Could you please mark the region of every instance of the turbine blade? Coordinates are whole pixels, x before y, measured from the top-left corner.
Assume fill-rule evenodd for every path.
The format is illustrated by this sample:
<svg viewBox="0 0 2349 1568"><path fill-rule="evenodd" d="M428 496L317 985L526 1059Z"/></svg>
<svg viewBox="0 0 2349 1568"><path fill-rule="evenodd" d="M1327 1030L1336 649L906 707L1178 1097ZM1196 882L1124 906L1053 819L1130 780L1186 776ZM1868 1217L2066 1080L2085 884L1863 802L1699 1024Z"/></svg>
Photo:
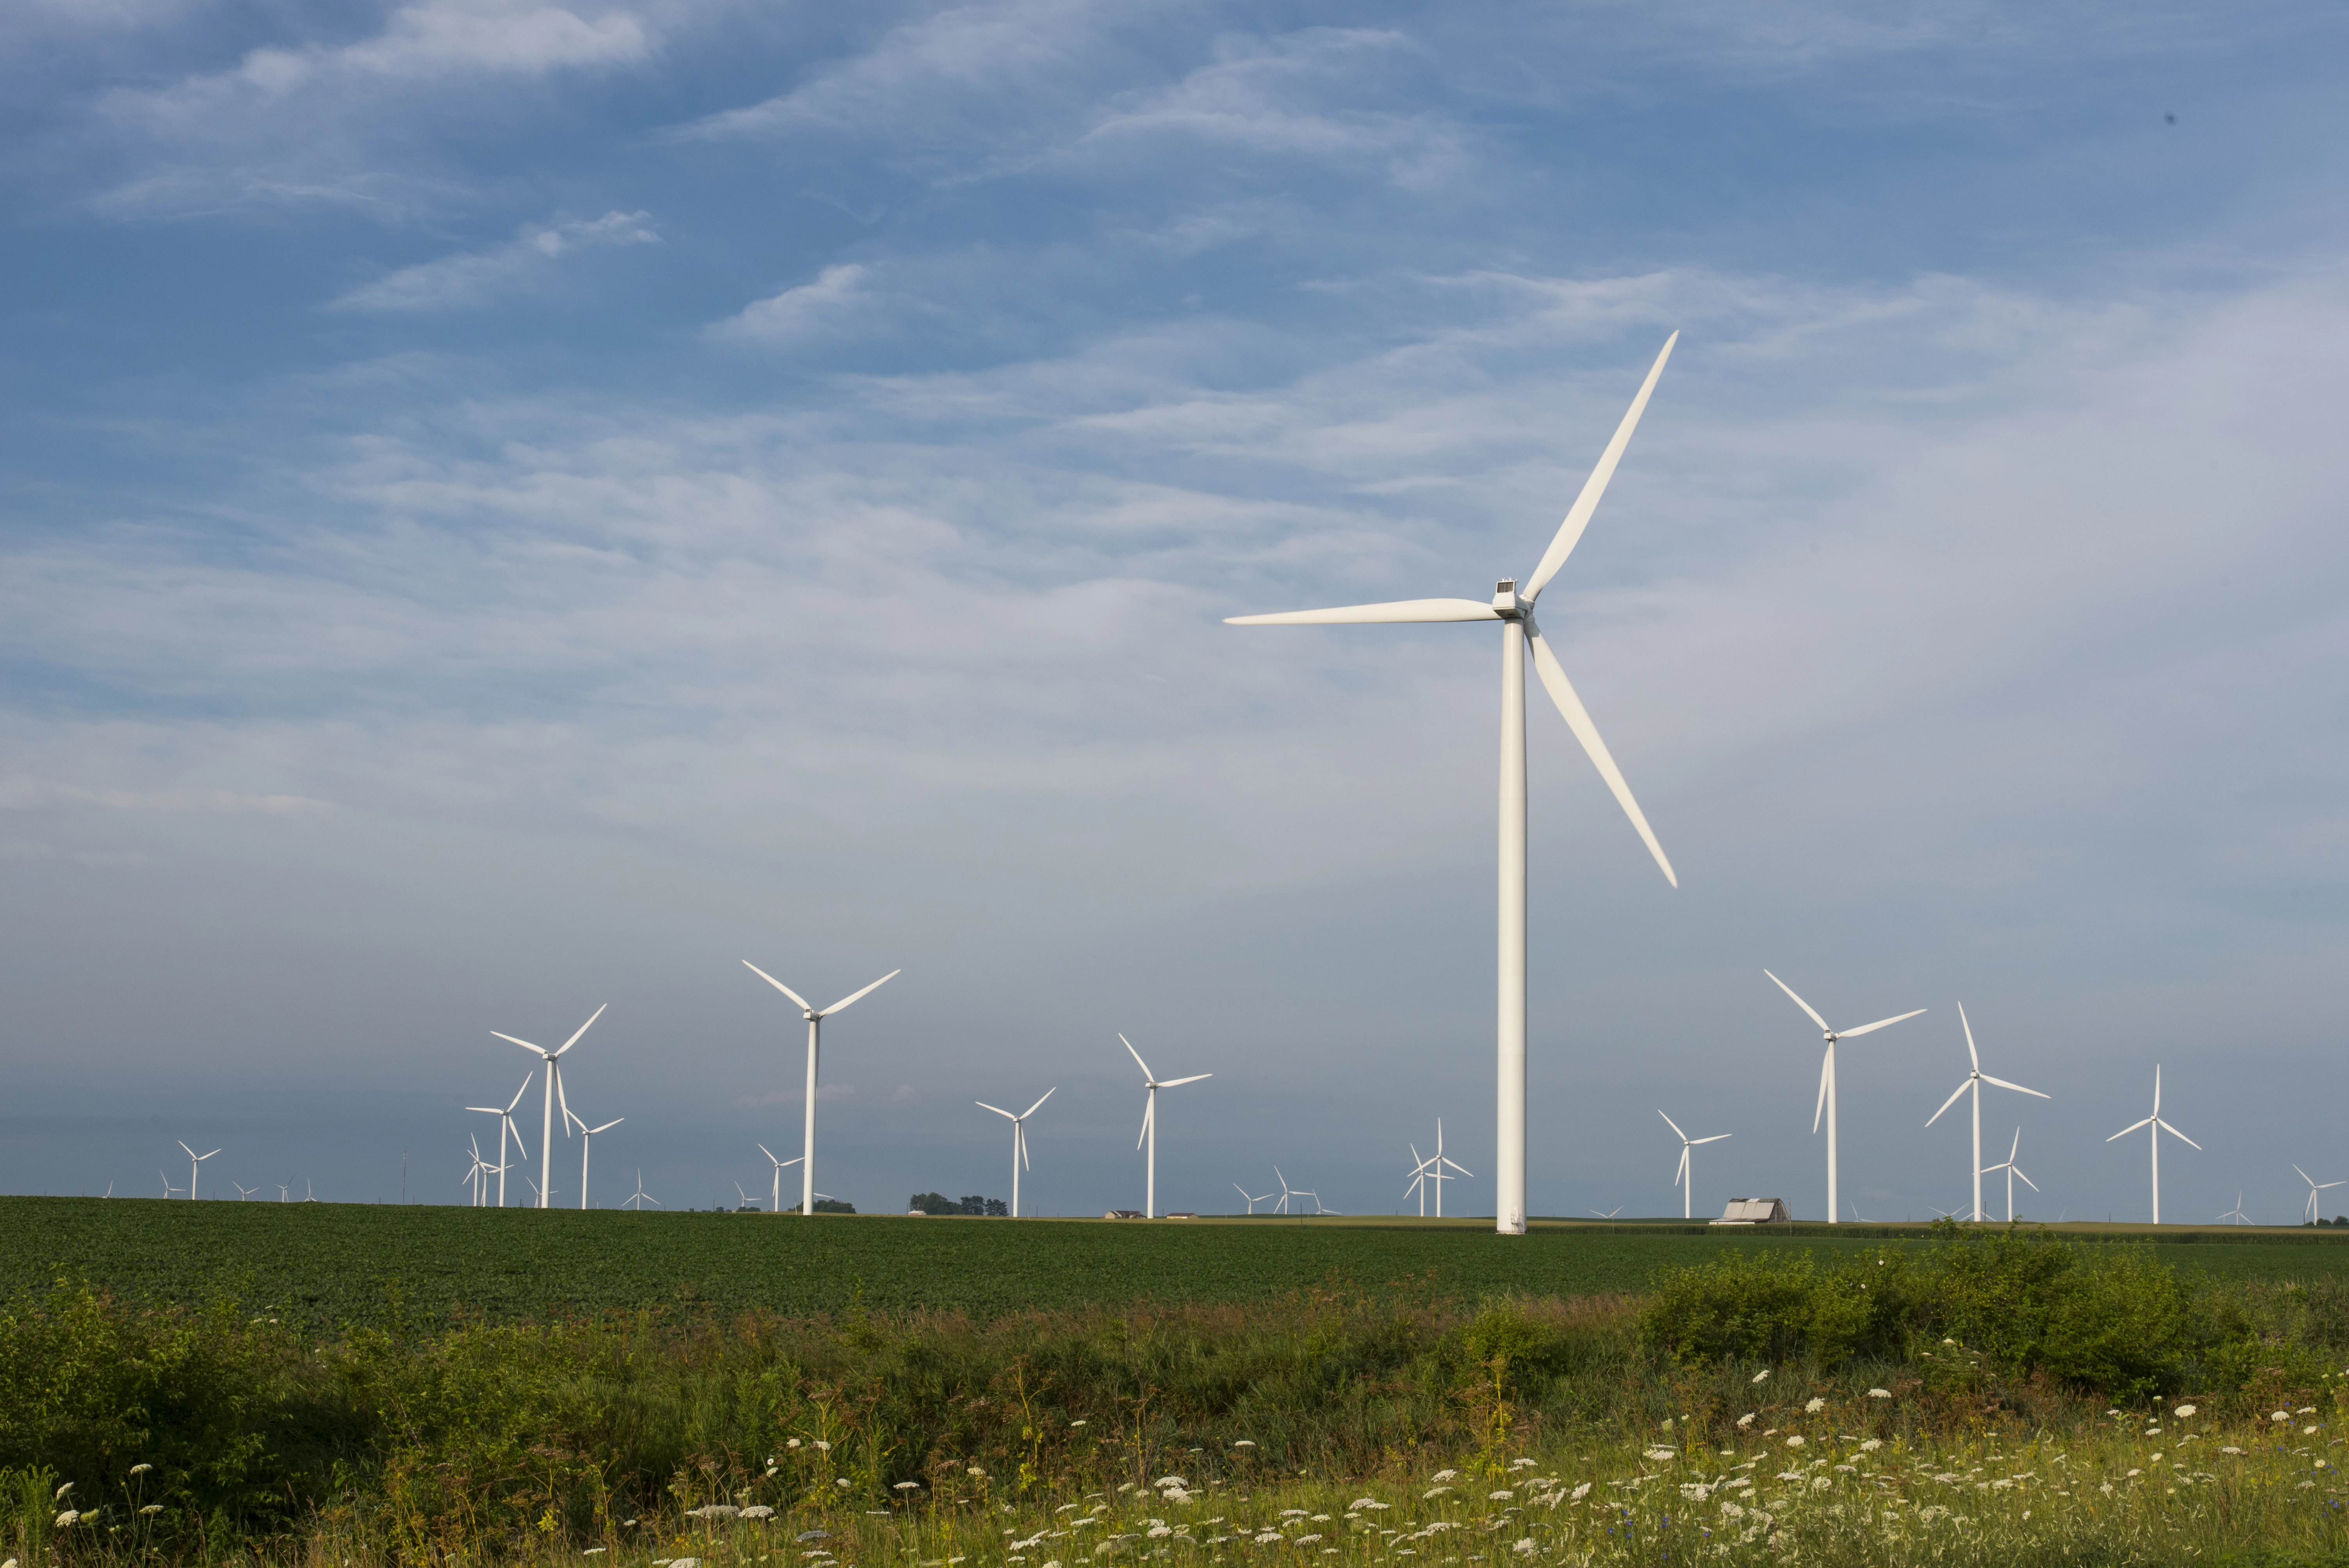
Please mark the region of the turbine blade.
<svg viewBox="0 0 2349 1568"><path fill-rule="evenodd" d="M1670 1117L1659 1109L1659 1116L1665 1119L1675 1134L1686 1141L1686 1135Z"/></svg>
<svg viewBox="0 0 2349 1568"><path fill-rule="evenodd" d="M1883 1019L1839 1033L1839 1038L1848 1038L1868 1033L1920 1015L1928 1009L1917 1009L1904 1014Z"/></svg>
<svg viewBox="0 0 2349 1568"><path fill-rule="evenodd" d="M2052 1099L2050 1095L1986 1075L1982 1075L1983 1082L2001 1088L2044 1099Z"/></svg>
<svg viewBox="0 0 2349 1568"><path fill-rule="evenodd" d="M570 1049L587 1030L600 1016L603 1011L606 1010L608 1004L599 1006L587 1021L582 1025L579 1030L554 1053L557 1057Z"/></svg>
<svg viewBox="0 0 2349 1568"><path fill-rule="evenodd" d="M2119 1132L2108 1138L2106 1141L2112 1141L2152 1124L2153 1119L2148 1118L2124 1129Z"/></svg>
<svg viewBox="0 0 2349 1568"><path fill-rule="evenodd" d="M1023 1124L1015 1123L1015 1136L1023 1169L1032 1170L1032 1162L1030 1159Z"/></svg>
<svg viewBox="0 0 2349 1568"><path fill-rule="evenodd" d="M2158 1119L2160 1100L2161 1088L2161 1068L2158 1063L2157 1071L2153 1112L2154 1119Z"/></svg>
<svg viewBox="0 0 2349 1568"><path fill-rule="evenodd" d="M1727 1139L1734 1135L1727 1134L1714 1135L1701 1139L1690 1140L1692 1146L1704 1144Z"/></svg>
<svg viewBox="0 0 2349 1568"><path fill-rule="evenodd" d="M576 1119L568 1111L567 1096L564 1092L558 1067L551 1063L550 1068L555 1088L557 1101L564 1119L565 1136L569 1135L568 1129L571 1122Z"/></svg>
<svg viewBox="0 0 2349 1568"><path fill-rule="evenodd" d="M1137 1051L1121 1032L1118 1037L1144 1073L1146 1081L1154 1082L1154 1077Z"/></svg>
<svg viewBox="0 0 2349 1568"><path fill-rule="evenodd" d="M1009 1111L984 1102L973 1102L979 1107L1006 1117L1016 1121L1020 1119Z"/></svg>
<svg viewBox="0 0 2349 1568"><path fill-rule="evenodd" d="M780 1168L782 1162L762 1143L756 1145L761 1148L762 1153L775 1165Z"/></svg>
<svg viewBox="0 0 2349 1568"><path fill-rule="evenodd" d="M1528 615L1524 622L1532 646L1536 669L1551 697L1671 886L1677 887L1677 876L1587 711L1543 636Z"/></svg>
<svg viewBox="0 0 2349 1568"><path fill-rule="evenodd" d="M1057 1086L1050 1089L1024 1112L1019 1119L1024 1120L1028 1117L1032 1116L1042 1104L1050 1098L1051 1094L1057 1092Z"/></svg>
<svg viewBox="0 0 2349 1568"><path fill-rule="evenodd" d="M1765 968L1764 974L1806 1014L1826 1034L1833 1032L1816 1011L1774 974Z"/></svg>
<svg viewBox="0 0 2349 1568"><path fill-rule="evenodd" d="M2039 1191L2025 1173L2022 1172L2019 1168L2015 1168L2013 1172L2016 1178L2022 1181L2035 1192Z"/></svg>
<svg viewBox="0 0 2349 1568"><path fill-rule="evenodd" d="M822 1016L829 1016L847 1008L902 972L902 969L893 971L823 1010Z"/></svg>
<svg viewBox="0 0 2349 1568"><path fill-rule="evenodd" d="M1816 1102L1815 1106L1814 1136L1817 1133L1822 1119L1833 1063L1832 1043L1827 1051L1822 1057L1822 1068Z"/></svg>
<svg viewBox="0 0 2349 1568"><path fill-rule="evenodd" d="M191 1148L181 1140L174 1140L179 1142L179 1146L192 1159L197 1158Z"/></svg>
<svg viewBox="0 0 2349 1568"><path fill-rule="evenodd" d="M530 1042L497 1031L492 1031L492 1036L537 1053L543 1058L550 1058L552 1054Z"/></svg>
<svg viewBox="0 0 2349 1568"><path fill-rule="evenodd" d="M596 1128L591 1129L585 1129L583 1122L583 1135L589 1136L605 1131L622 1123L626 1118L620 1118Z"/></svg>
<svg viewBox="0 0 2349 1568"><path fill-rule="evenodd" d="M1153 1126L1154 1115L1154 1093L1146 1101L1145 1112L1137 1139L1136 1150L1141 1150Z"/></svg>
<svg viewBox="0 0 2349 1568"><path fill-rule="evenodd" d="M1212 1077L1212 1072L1161 1082L1157 1087L1165 1088L1179 1087L1192 1082L1200 1081Z"/></svg>
<svg viewBox="0 0 2349 1568"><path fill-rule="evenodd" d="M1434 598L1225 618L1226 624L1243 625L1435 623L1454 623L1501 619L1490 603L1464 599Z"/></svg>
<svg viewBox="0 0 2349 1568"><path fill-rule="evenodd" d="M1972 1068L1976 1073L1980 1072L1979 1057L1974 1040L1971 1033L1970 1024L1961 1001L1958 1005Z"/></svg>
<svg viewBox="0 0 2349 1568"><path fill-rule="evenodd" d="M516 1095L505 1109L505 1114L510 1115L520 1103L526 1093L534 1075L534 1071L525 1073L525 1078L518 1088Z"/></svg>
<svg viewBox="0 0 2349 1568"><path fill-rule="evenodd" d="M1690 1150L1688 1146L1684 1144L1678 1164L1672 1185L1680 1185L1686 1179L1690 1165Z"/></svg>
<svg viewBox="0 0 2349 1568"><path fill-rule="evenodd" d="M1973 1080L1971 1077L1961 1084L1949 1099L1933 1115L1925 1125L1929 1128L1943 1113L1958 1101L1972 1084Z"/></svg>
<svg viewBox="0 0 2349 1568"><path fill-rule="evenodd" d="M2199 1145L2168 1123L2156 1120L2158 1127L2162 1130L2167 1130L2199 1151Z"/></svg>
<svg viewBox="0 0 2349 1568"><path fill-rule="evenodd" d="M1677 330L1667 340L1610 440L1535 571L1523 595L1528 604L1537 599L1568 558L1588 525L1635 430L1677 339Z"/></svg>
<svg viewBox="0 0 2349 1568"><path fill-rule="evenodd" d="M1473 1178L1473 1173L1451 1160L1447 1157L1442 1157L1441 1164L1449 1166L1460 1175Z"/></svg>
<svg viewBox="0 0 2349 1568"><path fill-rule="evenodd" d="M2295 1164L2292 1165L2296 1173L2300 1174L2302 1178L2303 1181L2307 1182L2313 1187L2316 1186L2312 1178L2309 1177L2306 1172L2300 1168Z"/></svg>
<svg viewBox="0 0 2349 1568"><path fill-rule="evenodd" d="M773 986L805 1012L813 1010L808 1003L792 989L745 959L744 965Z"/></svg>

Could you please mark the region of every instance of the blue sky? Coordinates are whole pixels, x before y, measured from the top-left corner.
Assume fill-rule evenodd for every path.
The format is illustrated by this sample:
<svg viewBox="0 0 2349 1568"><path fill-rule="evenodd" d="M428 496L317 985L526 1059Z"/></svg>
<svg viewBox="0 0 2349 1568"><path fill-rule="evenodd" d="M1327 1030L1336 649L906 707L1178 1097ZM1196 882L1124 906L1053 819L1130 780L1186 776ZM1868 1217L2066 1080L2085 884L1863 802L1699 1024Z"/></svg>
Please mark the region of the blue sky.
<svg viewBox="0 0 2349 1568"><path fill-rule="evenodd" d="M559 1038L608 1001L567 1082L599 1122L598 1169L704 1207L796 1147L798 1025L742 958L823 999L905 967L832 1033L820 1184L872 1209L919 1189L999 1193L1009 1140L970 1101L1057 1096L1035 1123L1031 1204L1069 1213L1139 1202L1131 1035L1162 1073L1215 1072L1165 1104L1162 1199L1203 1209L1280 1169L1342 1210L1393 1208L1413 1139L1490 1174L1494 647L1475 627L1237 631L1222 615L1361 599L1466 594L1530 569L1663 337L1683 335L1620 476L1545 607L1545 623L1682 876L1667 890L1554 714L1533 713L1533 1209L1676 1208L1661 1107L1700 1133L1699 1205L1751 1191L1822 1208L1815 1032L1761 976L1767 964L1838 1021L1932 1009L1847 1050L1843 1189L1867 1211L1920 1215L1964 1195L1963 1128L1920 1126L1963 1071L1962 1000L1993 1071L2055 1095L1985 1115L2062 1213L2142 1215L2144 1151L2102 1140L2144 1113L2158 1060L2168 1115L2205 1146L2164 1161L2168 1217L2295 1212L2293 1164L2349 1176L2332 1099L2349 847L2344 772L2344 29L2337 7L1735 5L1479 7L755 5L692 0L285 5L36 0L0 15L0 175L10 190L0 433L0 1046L19 1089L0 1125L0 1186L144 1192L183 1136L243 1184L301 1174L347 1199L455 1194L469 1104L510 1095L524 1063L488 1031Z"/></svg>

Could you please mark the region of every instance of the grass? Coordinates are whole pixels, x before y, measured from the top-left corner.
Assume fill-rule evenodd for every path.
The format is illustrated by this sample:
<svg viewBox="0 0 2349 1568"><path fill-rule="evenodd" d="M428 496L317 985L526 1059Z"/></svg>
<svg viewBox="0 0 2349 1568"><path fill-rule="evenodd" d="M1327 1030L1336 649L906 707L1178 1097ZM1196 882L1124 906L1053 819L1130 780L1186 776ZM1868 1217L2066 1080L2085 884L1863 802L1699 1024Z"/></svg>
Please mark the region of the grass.
<svg viewBox="0 0 2349 1568"><path fill-rule="evenodd" d="M1506 1292L1564 1297L1642 1292L1660 1269L1700 1264L1724 1253L1808 1250L1830 1261L1921 1228L1797 1227L1794 1233L1734 1232L1674 1225L1537 1224L1526 1238L1495 1237L1486 1222L1339 1220L1125 1222L597 1212L72 1199L0 1198L0 1295L70 1274L130 1302L192 1306L224 1297L319 1327L688 1307L720 1312L954 1311L976 1316L1148 1301L1166 1304L1262 1302L1333 1283L1403 1300ZM2165 1233L2156 1254L2189 1269L2241 1281L2349 1279L2349 1231ZM2068 1228L2070 1234L2137 1239L2147 1227Z"/></svg>

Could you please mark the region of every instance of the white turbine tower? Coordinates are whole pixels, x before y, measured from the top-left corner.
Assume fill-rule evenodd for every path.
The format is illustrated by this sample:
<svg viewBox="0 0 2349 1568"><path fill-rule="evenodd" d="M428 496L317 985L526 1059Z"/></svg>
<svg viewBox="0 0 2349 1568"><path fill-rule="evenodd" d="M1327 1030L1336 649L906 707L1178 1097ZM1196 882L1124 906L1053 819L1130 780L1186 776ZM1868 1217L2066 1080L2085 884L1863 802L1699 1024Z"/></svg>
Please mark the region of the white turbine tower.
<svg viewBox="0 0 2349 1568"><path fill-rule="evenodd" d="M2158 1138L2166 1130L2199 1151L2200 1146L2159 1118L2161 1088L2160 1067L2157 1065L2153 1110L2150 1116L2123 1130L2106 1140L2112 1141L2141 1129L2150 1129L2151 1161L2152 1222L2156 1225L2160 1223L2158 1176Z"/></svg>
<svg viewBox="0 0 2349 1568"><path fill-rule="evenodd" d="M759 1146L773 1166L772 1173L771 1212L781 1214L780 1186L781 1173L784 1169L801 1162L802 1156L788 1161L781 1160L761 1142Z"/></svg>
<svg viewBox="0 0 2349 1568"><path fill-rule="evenodd" d="M507 1108L469 1107L467 1110L500 1116L501 1119L499 1162L495 1167L485 1167L499 1175L497 1207L505 1207L504 1171L508 1164L507 1141L510 1135L522 1159L527 1161L528 1155L517 1125L513 1121L512 1113L526 1092L533 1075L528 1072Z"/></svg>
<svg viewBox="0 0 2349 1568"><path fill-rule="evenodd" d="M816 1095L818 1085L821 1024L825 1017L837 1015L903 971L895 970L826 1008L816 1010L796 993L745 959L745 965L800 1007L808 1027L802 1165L803 1197L800 1213L810 1218L815 1212L813 1205L818 1196L813 1186L813 1149L816 1122Z"/></svg>
<svg viewBox="0 0 2349 1568"><path fill-rule="evenodd" d="M1815 1109L1814 1134L1817 1133L1823 1111L1827 1133L1828 1223L1838 1222L1839 1197L1837 1161L1837 1136L1836 1047L1839 1039L1855 1037L1922 1014L1927 1009L1918 1009L1848 1030L1837 1031L1829 1026L1816 1010L1765 968L1764 974L1821 1028L1826 1043L1818 1102Z"/></svg>
<svg viewBox="0 0 2349 1568"><path fill-rule="evenodd" d="M551 1196L551 1149L555 1101L559 1090L561 1071L558 1058L574 1047L609 1005L599 1006L595 1014L561 1047L551 1051L518 1037L492 1030L493 1036L537 1054L546 1066L541 1148L549 1158L541 1168L549 1170L549 1180L545 1184L533 1183L537 1195L537 1207L547 1209ZM502 1203L502 1179L500 1191Z"/></svg>
<svg viewBox="0 0 2349 1568"><path fill-rule="evenodd" d="M1145 1202L1145 1217L1154 1218L1155 1136L1154 1107L1156 1094L1162 1088L1179 1087L1212 1077L1212 1072L1172 1080L1157 1080L1133 1046L1121 1033L1118 1037L1144 1073L1146 1088L1145 1112L1137 1143L1138 1150L1147 1145Z"/></svg>
<svg viewBox="0 0 2349 1568"><path fill-rule="evenodd" d="M1057 1089L1056 1085L1024 1112L1016 1116L1006 1110L983 1102L973 1102L981 1108L1011 1119L1014 1131L1010 1217L1020 1217L1020 1178L1022 1168L1030 1163L1024 1132L1024 1124Z"/></svg>
<svg viewBox="0 0 2349 1568"><path fill-rule="evenodd" d="M2014 1181L2019 1178L2036 1194L2039 1191L2028 1176L2021 1171L2016 1161L2019 1151L2020 1127L2017 1127L2011 1148L2009 1161L1987 1168L1984 1174L2003 1171L2007 1176L2007 1221L2011 1225L2015 1216L2013 1188Z"/></svg>
<svg viewBox="0 0 2349 1568"><path fill-rule="evenodd" d="M1987 1173L1982 1163L1980 1088L1986 1084L2044 1099L2052 1098L2046 1094L1984 1074L1980 1068L1978 1053L1961 1003L1958 1004L1970 1056L1971 1071L1949 1099L1925 1124L1928 1128L1963 1095L1972 1092L1972 1150L1970 1168L1972 1171L1972 1220L1978 1222L1984 1220L1982 1190L1982 1176ZM2009 1181L2010 1221L2012 1217L2012 1184Z"/></svg>
<svg viewBox="0 0 2349 1568"><path fill-rule="evenodd" d="M202 1161L211 1158L222 1151L220 1148L202 1155L198 1155L182 1140L178 1143L190 1157L191 1161L191 1175L190 1187L187 1191L187 1195L191 1201L195 1199L197 1191L197 1175Z"/></svg>
<svg viewBox="0 0 2349 1568"><path fill-rule="evenodd" d="M641 1211L642 1206L647 1202L658 1207L660 1202L643 1191L641 1178L641 1169L639 1169L636 1190L628 1200L624 1201L624 1206Z"/></svg>
<svg viewBox="0 0 2349 1568"><path fill-rule="evenodd" d="M2347 1184L2343 1181L2317 1183L2294 1163L2293 1169L2308 1185L2310 1190L2304 1210L2305 1222L2313 1224L2321 1218L2319 1193L2324 1190ZM2240 1194L2238 1206L2240 1210Z"/></svg>
<svg viewBox="0 0 2349 1568"><path fill-rule="evenodd" d="M1258 1195L1248 1195L1244 1188L1234 1182L1235 1187L1247 1202L1247 1213L1253 1215L1253 1203L1261 1201L1269 1201L1273 1194Z"/></svg>
<svg viewBox="0 0 2349 1568"><path fill-rule="evenodd" d="M1534 604L1578 543L1617 468L1678 337L1672 334L1521 593L1516 579L1501 580L1489 603L1462 599L1429 599L1228 618L1234 625L1500 622L1503 644L1498 855L1496 1230L1512 1235L1526 1233L1526 797L1524 664L1528 647L1544 686L1671 885L1678 886L1675 874L1590 717L1534 620Z"/></svg>
<svg viewBox="0 0 2349 1568"><path fill-rule="evenodd" d="M1682 1146L1673 1184L1684 1187L1684 1219L1692 1219L1692 1166L1691 1151L1694 1146L1727 1139L1731 1134L1715 1135L1692 1140L1660 1109L1659 1113L1682 1142Z"/></svg>
<svg viewBox="0 0 2349 1568"><path fill-rule="evenodd" d="M582 1181L580 1207L583 1211L588 1207L588 1172L593 1137L622 1123L626 1118L617 1119L597 1127L589 1128L583 1119L569 1112L566 1103L563 1108L567 1123L578 1127L583 1142Z"/></svg>

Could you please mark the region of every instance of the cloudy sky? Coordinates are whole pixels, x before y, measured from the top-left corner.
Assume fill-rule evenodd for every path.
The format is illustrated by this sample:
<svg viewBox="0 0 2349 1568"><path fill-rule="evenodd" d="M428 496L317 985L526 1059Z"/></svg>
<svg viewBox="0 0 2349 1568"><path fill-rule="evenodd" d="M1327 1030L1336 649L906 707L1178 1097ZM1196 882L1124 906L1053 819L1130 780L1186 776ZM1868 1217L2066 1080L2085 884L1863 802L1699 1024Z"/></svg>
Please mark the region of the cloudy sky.
<svg viewBox="0 0 2349 1568"><path fill-rule="evenodd" d="M1868 1217L1921 1216L1966 1196L1964 1123L1921 1124L1963 1074L1962 1001L1992 1071L2052 1094L1989 1099L1993 1159L2021 1125L2028 1213L2144 1217L2143 1117L2163 1065L2168 1217L2294 1216L2301 1180L2349 1178L2342 1091L2349 348L2349 16L2331 5L1736 3L1323 8L1191 0L824 6L721 0L33 0L0 10L0 178L7 181L0 558L0 1187L153 1194L180 1140L224 1151L203 1180L394 1200L458 1201L464 1145L529 1065L492 1029L556 1044L605 1003L565 1080L601 1138L593 1195L708 1207L798 1150L802 1024L745 958L821 1002L904 969L830 1030L819 1186L872 1210L922 1189L1006 1195L1009 1129L971 1103L1055 1097L1035 1121L1031 1207L1071 1214L1141 1202L1135 1042L1163 1075L1214 1072L1163 1106L1162 1202L1212 1210L1287 1178L1349 1212L1392 1210L1440 1114L1470 1209L1491 1211L1495 633L1481 626L1237 630L1223 615L1376 598L1470 595L1529 571L1666 335L1683 335L1619 477L1546 604L1545 624L1682 875L1667 888L1554 712L1532 713L1532 1210L1677 1212L1665 1110L1700 1135L1698 1207L1755 1192L1823 1211L1817 1033L1762 975L1766 964L1839 1023L1931 1009L1845 1049L1843 1191Z"/></svg>

